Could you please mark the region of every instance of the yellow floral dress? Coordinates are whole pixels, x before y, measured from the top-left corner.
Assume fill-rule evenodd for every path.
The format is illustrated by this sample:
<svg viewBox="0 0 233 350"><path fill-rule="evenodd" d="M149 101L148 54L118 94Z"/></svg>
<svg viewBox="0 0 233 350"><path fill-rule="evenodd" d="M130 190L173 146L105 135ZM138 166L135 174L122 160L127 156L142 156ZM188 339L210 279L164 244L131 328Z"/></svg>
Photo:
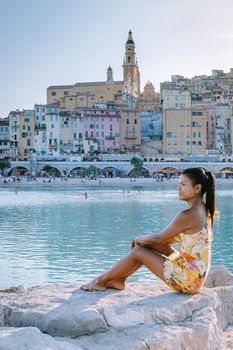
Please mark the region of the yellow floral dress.
<svg viewBox="0 0 233 350"><path fill-rule="evenodd" d="M189 234L180 233L175 239L175 242L180 244L179 252L176 252L167 257L163 269L165 280L169 287L180 292L190 294L195 294L201 289L208 274L210 266L211 254L211 244L213 237L209 222L201 230L195 233Z"/></svg>

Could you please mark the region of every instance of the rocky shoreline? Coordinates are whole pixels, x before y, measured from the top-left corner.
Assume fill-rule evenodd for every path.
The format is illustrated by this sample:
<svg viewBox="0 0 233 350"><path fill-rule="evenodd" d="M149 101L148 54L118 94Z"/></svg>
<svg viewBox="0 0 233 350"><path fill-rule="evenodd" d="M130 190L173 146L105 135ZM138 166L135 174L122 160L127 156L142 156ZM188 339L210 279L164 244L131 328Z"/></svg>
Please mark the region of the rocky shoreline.
<svg viewBox="0 0 233 350"><path fill-rule="evenodd" d="M120 350L179 350L183 349L192 350L224 350L233 348L233 275L223 267L213 267L210 272L203 290L198 294L191 296L173 292L164 283L140 282L128 284L126 290L122 291L109 290L105 292L96 292L88 293L79 289L79 285L52 284L42 287L33 287L26 290L20 290L14 293L10 291L0 294L0 350Z"/></svg>

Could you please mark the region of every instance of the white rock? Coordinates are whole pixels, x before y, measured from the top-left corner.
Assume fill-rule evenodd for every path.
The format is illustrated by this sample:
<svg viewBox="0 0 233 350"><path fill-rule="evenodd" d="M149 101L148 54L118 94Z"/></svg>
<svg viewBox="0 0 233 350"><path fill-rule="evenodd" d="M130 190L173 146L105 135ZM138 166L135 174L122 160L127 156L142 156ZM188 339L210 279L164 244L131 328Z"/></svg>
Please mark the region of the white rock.
<svg viewBox="0 0 233 350"><path fill-rule="evenodd" d="M0 349L3 350L82 350L78 345L72 344L68 342L63 342L55 339L48 335L40 333L39 329L34 327L18 328L5 327L0 329Z"/></svg>
<svg viewBox="0 0 233 350"><path fill-rule="evenodd" d="M211 288L219 286L233 286L233 274L229 271L223 266L213 266L211 269L205 282L205 286L209 288Z"/></svg>
<svg viewBox="0 0 233 350"><path fill-rule="evenodd" d="M79 290L78 286L52 285L44 287L36 287L13 294L7 294L0 296L0 322L6 326L23 327L36 326L43 332L55 336L57 341L64 342L89 350L123 350L170 349L181 350L197 350L201 349L210 350L220 350L224 335L232 333L223 331L233 323L233 275L224 268L214 268L210 273L207 285L216 287L210 288L203 288L201 292L195 295L185 295L173 292L164 283L141 282L129 284L124 291L109 290L105 292L95 292L89 293ZM57 336L72 337L76 339L57 338ZM230 339L225 343L230 344Z"/></svg>

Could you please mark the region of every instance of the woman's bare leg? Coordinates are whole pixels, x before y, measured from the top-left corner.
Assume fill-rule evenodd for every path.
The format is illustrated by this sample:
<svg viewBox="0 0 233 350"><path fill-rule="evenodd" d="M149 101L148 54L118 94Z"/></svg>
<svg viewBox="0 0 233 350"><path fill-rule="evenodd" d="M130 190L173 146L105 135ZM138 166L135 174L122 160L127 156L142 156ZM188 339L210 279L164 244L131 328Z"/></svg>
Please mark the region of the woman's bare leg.
<svg viewBox="0 0 233 350"><path fill-rule="evenodd" d="M111 287L111 281L125 281L125 279L143 265L147 267L150 271L156 275L162 280L164 281L163 268L165 258L155 251L148 248L137 246L124 258L118 262L109 270L89 283L82 286L81 285L81 289L88 291L99 290L105 290Z"/></svg>
<svg viewBox="0 0 233 350"><path fill-rule="evenodd" d="M139 264L135 266L132 271L130 271L128 275L121 279L118 279L110 281L106 284L107 289L108 288L114 288L120 290L126 289L125 288L125 282L127 278L135 272L141 267L144 265L141 263L137 263ZM169 245L171 244L155 244L149 247L158 253L168 256L172 254L173 253L179 253L174 248Z"/></svg>

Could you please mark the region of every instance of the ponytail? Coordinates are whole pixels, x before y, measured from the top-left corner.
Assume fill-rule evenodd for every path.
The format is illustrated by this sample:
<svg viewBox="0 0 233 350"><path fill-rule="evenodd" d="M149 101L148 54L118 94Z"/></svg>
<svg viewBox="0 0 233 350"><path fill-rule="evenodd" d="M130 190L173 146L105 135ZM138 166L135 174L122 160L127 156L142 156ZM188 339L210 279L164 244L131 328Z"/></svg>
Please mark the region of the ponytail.
<svg viewBox="0 0 233 350"><path fill-rule="evenodd" d="M213 226L214 218L214 214L216 205L215 190L215 180L213 175L211 172L207 171L203 168L188 168L183 171L182 174L187 176L191 180L193 185L201 184L201 193L202 197L205 196L205 203L207 214L208 215L210 216L211 220L211 226Z"/></svg>
<svg viewBox="0 0 233 350"><path fill-rule="evenodd" d="M207 171L206 172L207 179L206 188L205 203L206 205L207 213L209 213L211 220L211 226L213 226L214 218L214 214L216 207L215 187L215 180L211 172Z"/></svg>

